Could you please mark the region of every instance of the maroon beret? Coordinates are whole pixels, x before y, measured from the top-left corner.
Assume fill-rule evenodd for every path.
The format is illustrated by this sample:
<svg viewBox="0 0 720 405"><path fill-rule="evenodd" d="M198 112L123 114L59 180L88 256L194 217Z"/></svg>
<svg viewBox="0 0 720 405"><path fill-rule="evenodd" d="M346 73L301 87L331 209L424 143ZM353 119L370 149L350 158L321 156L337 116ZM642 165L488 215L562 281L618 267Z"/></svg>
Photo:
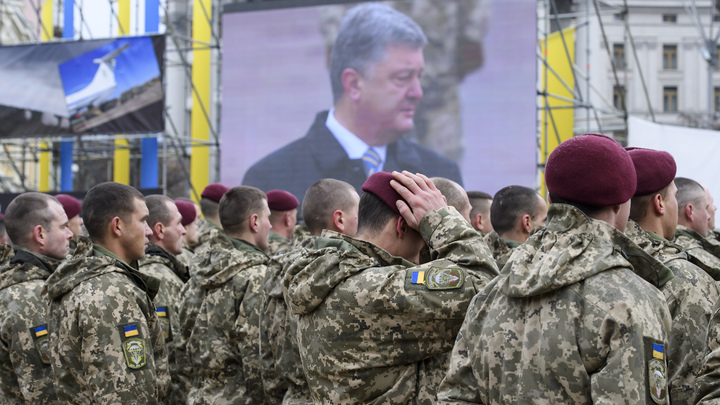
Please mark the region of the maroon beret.
<svg viewBox="0 0 720 405"><path fill-rule="evenodd" d="M268 205L269 209L275 211L287 211L295 209L299 206L299 202L297 198L292 194L286 191L282 190L271 190L266 193Z"/></svg>
<svg viewBox="0 0 720 405"><path fill-rule="evenodd" d="M3 220L5 218L4 214L0 213L0 220Z"/></svg>
<svg viewBox="0 0 720 405"><path fill-rule="evenodd" d="M201 195L202 198L206 198L219 203L222 197L229 189L229 188L219 183L212 183L205 187Z"/></svg>
<svg viewBox="0 0 720 405"><path fill-rule="evenodd" d="M399 200L406 202L394 188L390 185L390 181L394 179L392 173L380 171L375 173L368 178L362 186L362 190L374 194L396 213L400 214L399 210L396 203Z"/></svg>
<svg viewBox="0 0 720 405"><path fill-rule="evenodd" d="M81 211L81 204L79 200L74 197L70 195L64 194L58 194L54 196L61 204L68 218L71 219L78 215Z"/></svg>
<svg viewBox="0 0 720 405"><path fill-rule="evenodd" d="M675 178L677 168L676 163L672 155L667 152L641 148L628 148L628 152L634 164L637 175L637 188L634 196L640 196L654 193L663 189L669 185Z"/></svg>
<svg viewBox="0 0 720 405"><path fill-rule="evenodd" d="M637 179L634 165L628 153L618 142L606 136L597 134L585 134L570 139L557 146L549 157L546 165L545 174L546 183L549 191L557 196L570 201L596 206L608 206L625 203L634 195L637 184Z"/></svg>
<svg viewBox="0 0 720 405"><path fill-rule="evenodd" d="M181 223L184 227L190 224L195 221L197 213L194 204L188 201L182 200L174 200L175 204L182 217Z"/></svg>

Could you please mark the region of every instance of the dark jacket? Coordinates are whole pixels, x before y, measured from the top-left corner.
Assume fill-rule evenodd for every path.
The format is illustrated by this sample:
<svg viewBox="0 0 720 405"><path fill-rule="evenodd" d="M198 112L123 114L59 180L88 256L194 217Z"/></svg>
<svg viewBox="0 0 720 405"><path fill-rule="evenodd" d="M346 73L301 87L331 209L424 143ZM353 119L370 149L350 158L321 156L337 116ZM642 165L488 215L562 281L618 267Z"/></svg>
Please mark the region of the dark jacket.
<svg viewBox="0 0 720 405"><path fill-rule="evenodd" d="M344 149L325 125L329 111L318 112L314 122L305 136L279 149L253 165L246 173L242 183L266 191L274 189L286 190L301 200L309 187L317 181L324 178L333 178L347 182L354 186L359 194L366 179L361 159L349 159ZM401 139L396 142L388 145L386 160L382 169L387 172L405 170L422 173L430 177L444 177L463 185L459 169L455 162L417 144L408 140Z"/></svg>

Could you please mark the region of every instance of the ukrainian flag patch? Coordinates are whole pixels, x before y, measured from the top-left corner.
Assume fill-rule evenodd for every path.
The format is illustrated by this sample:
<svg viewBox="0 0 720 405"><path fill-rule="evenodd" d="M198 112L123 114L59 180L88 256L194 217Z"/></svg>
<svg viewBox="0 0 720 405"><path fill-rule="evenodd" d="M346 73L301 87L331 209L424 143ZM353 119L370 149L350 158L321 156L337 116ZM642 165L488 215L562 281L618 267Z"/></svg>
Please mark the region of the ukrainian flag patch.
<svg viewBox="0 0 720 405"><path fill-rule="evenodd" d="M133 325L128 325L123 328L124 333L124 337L128 337L137 336L139 333L137 329L137 326Z"/></svg>
<svg viewBox="0 0 720 405"><path fill-rule="evenodd" d="M425 284L425 271L414 271L412 274L412 284Z"/></svg>
<svg viewBox="0 0 720 405"><path fill-rule="evenodd" d="M166 307L157 307L156 310L156 315L159 317L167 317L167 314Z"/></svg>
<svg viewBox="0 0 720 405"><path fill-rule="evenodd" d="M653 358L656 358L662 360L664 359L664 345L662 344L653 343L652 354Z"/></svg>
<svg viewBox="0 0 720 405"><path fill-rule="evenodd" d="M44 336L48 334L47 327L44 325L37 327L34 330L35 337L40 337Z"/></svg>

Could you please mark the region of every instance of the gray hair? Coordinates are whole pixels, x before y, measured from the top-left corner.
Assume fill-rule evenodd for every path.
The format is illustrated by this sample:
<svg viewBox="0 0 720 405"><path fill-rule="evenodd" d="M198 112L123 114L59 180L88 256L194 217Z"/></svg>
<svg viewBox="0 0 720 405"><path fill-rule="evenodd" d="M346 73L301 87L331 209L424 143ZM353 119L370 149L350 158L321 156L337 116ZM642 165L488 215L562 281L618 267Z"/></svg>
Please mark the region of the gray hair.
<svg viewBox="0 0 720 405"><path fill-rule="evenodd" d="M330 56L330 75L334 101L338 101L344 92L342 81L342 72L347 68L352 68L362 75L366 75L371 67L384 59L387 47L393 45L405 45L421 50L427 43L427 39L419 25L407 16L384 4L372 3L365 3L350 9L342 21L337 37Z"/></svg>

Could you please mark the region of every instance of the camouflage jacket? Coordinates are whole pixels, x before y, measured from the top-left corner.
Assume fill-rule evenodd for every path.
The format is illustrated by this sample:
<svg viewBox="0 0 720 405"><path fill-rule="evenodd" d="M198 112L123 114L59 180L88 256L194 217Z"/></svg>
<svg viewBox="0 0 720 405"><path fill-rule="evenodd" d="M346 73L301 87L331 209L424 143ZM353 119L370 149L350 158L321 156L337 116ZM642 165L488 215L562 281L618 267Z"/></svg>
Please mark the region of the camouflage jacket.
<svg viewBox="0 0 720 405"><path fill-rule="evenodd" d="M711 316L712 307L720 296L720 291L716 283L706 272L689 262L681 247L665 239L654 233L645 231L634 221L628 221L626 235L646 252L671 270L674 277L660 288L664 295L672 318L672 328L667 336L669 345L666 355L668 366L668 381L671 404L690 404L693 398L695 378L700 371L702 358L704 352L707 327Z"/></svg>
<svg viewBox="0 0 720 405"><path fill-rule="evenodd" d="M714 230L708 230L708 233L706 239L708 242L716 248L720 248L720 233Z"/></svg>
<svg viewBox="0 0 720 405"><path fill-rule="evenodd" d="M178 255L175 256L178 261L184 265L189 268L192 259L195 253L185 247L183 247L183 252Z"/></svg>
<svg viewBox="0 0 720 405"><path fill-rule="evenodd" d="M716 405L720 404L720 300L718 300L713 307L712 316L708 325L705 354L703 361L702 368L695 381L695 403L708 405L709 404Z"/></svg>
<svg viewBox="0 0 720 405"><path fill-rule="evenodd" d="M2 245L3 251L2 256L12 256L0 266L0 404L13 403L53 403L57 401L53 385L53 377L47 350L48 334L46 317L47 303L41 296L41 291L45 281L60 263L57 259L41 256L16 247L14 256L7 254L13 250L8 246Z"/></svg>
<svg viewBox="0 0 720 405"><path fill-rule="evenodd" d="M151 242L146 250L145 255L139 262L139 272L160 280L160 285L157 293L153 301L159 321L163 331L168 351L169 369L172 380L169 399L170 403L184 402L184 385L180 379L178 367L175 357L175 349L180 340L180 324L179 320L180 298L180 291L189 277L187 267L181 263L171 254L159 246Z"/></svg>
<svg viewBox="0 0 720 405"><path fill-rule="evenodd" d="M496 262L499 269L502 269L516 247L520 245L518 242L502 238L494 230L488 234L483 239L489 247Z"/></svg>
<svg viewBox="0 0 720 405"><path fill-rule="evenodd" d="M692 263L709 273L716 281L720 281L720 248L715 246L697 232L679 224L676 229L674 242L682 247L690 255L689 259Z"/></svg>
<svg viewBox="0 0 720 405"><path fill-rule="evenodd" d="M316 239L315 250L307 251L289 267L283 282L290 310L298 316L298 335L301 358L312 395L316 403L416 403L421 390L433 397L439 381L430 381L429 375L419 375L418 370L422 361L449 351L465 315L466 308L470 301L497 273L497 268L486 245L476 232L453 207L427 212L420 224L419 230L436 260L417 266L370 243L342 235L334 234ZM418 380L425 382L427 386L419 387Z"/></svg>
<svg viewBox="0 0 720 405"><path fill-rule="evenodd" d="M262 302L262 286L269 257L255 246L237 239L231 239L234 247L230 248L216 244L209 247L205 253L210 260L207 266L199 268L193 277L202 297L202 301L185 349L192 365L196 370L192 388L188 396L188 404L210 404L221 403L244 404L263 404L265 400L260 372L259 345L259 313Z"/></svg>
<svg viewBox="0 0 720 405"><path fill-rule="evenodd" d="M67 403L84 404L96 403L109 404L156 404L164 399L170 380L165 342L152 300L158 286L158 280L145 276L84 236L78 243L75 255L63 262L46 281L44 292L50 301L48 320L50 361L53 369L55 389L59 399Z"/></svg>
<svg viewBox="0 0 720 405"><path fill-rule="evenodd" d="M637 274L623 252L612 240L621 239L632 244L623 234L606 222L591 219L573 206L552 203L548 212L547 227L535 233L515 251L500 275L473 299L453 349L450 367L437 396L442 404L478 403L489 404L543 403L560 404L621 403L652 404L651 393L662 403L667 403L666 366L663 357L671 324L670 314L662 294ZM637 247L637 254L647 256Z"/></svg>
<svg viewBox="0 0 720 405"><path fill-rule="evenodd" d="M199 227L197 231L198 241L193 247L187 246L191 250L196 254L202 253L202 251L211 245L211 241L217 238L217 234L214 231L224 234L224 232L222 229L211 222L206 220ZM192 267L191 270L192 273Z"/></svg>
<svg viewBox="0 0 720 405"><path fill-rule="evenodd" d="M209 249L204 249L203 251L193 255L189 268L190 272L190 278L184 285L180 292L180 307L179 311L180 329L180 335L176 336L179 340L175 346L175 358L177 373L174 377L182 386L183 392L187 395L191 389L195 374L195 370L187 353L187 343L193 330L198 313L204 297L204 291L197 286L200 279L197 275L198 271L212 266L213 256ZM222 231L218 229L213 229L207 239L207 244L215 249L234 249L231 239Z"/></svg>
<svg viewBox="0 0 720 405"><path fill-rule="evenodd" d="M269 234L268 247L265 252L271 257L277 254L283 254L289 251L293 246L292 241L276 233L271 231Z"/></svg>
<svg viewBox="0 0 720 405"><path fill-rule="evenodd" d="M290 324L292 314L287 310L282 287L282 280L286 270L301 253L303 248L312 248L317 238L309 234L303 235L293 235L293 249L283 254L274 256L268 265L263 286L263 301L260 313L260 348L261 372L264 389L268 397L268 403L283 403L283 398L288 397L288 403L312 403L299 354L296 337L296 324Z"/></svg>

